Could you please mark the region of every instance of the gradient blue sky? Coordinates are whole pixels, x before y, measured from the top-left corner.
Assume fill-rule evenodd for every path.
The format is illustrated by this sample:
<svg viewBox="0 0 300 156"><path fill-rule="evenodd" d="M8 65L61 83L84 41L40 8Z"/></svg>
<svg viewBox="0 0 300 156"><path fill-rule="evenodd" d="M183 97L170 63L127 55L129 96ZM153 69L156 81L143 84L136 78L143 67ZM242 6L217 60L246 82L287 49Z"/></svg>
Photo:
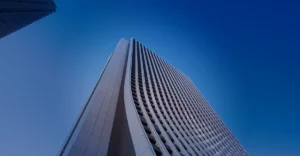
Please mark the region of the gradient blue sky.
<svg viewBox="0 0 300 156"><path fill-rule="evenodd" d="M189 76L247 151L254 156L298 156L300 152L300 31L300 2L284 1L243 1L239 0L231 1L174 1L164 2L151 0L150 2L138 1L62 0L56 0L57 12L27 27L0 40L0 155L52 156L57 154L70 131L73 124L97 80L109 55L114 49L118 41L122 37L129 39L133 37L140 41L167 61Z"/></svg>

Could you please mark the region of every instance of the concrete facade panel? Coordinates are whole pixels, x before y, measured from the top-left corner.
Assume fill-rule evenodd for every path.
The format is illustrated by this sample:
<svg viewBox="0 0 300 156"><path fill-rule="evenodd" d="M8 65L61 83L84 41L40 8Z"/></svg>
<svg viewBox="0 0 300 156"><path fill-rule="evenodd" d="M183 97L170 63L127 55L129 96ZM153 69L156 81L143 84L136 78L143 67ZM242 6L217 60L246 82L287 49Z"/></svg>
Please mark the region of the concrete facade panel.
<svg viewBox="0 0 300 156"><path fill-rule="evenodd" d="M66 143L60 155L73 155L72 151L75 151L84 155L97 155L99 144L103 145L104 150L106 151L101 150L101 152L107 153L108 146L112 129L114 119L117 102L120 86L122 80L123 70L125 63L127 52L128 45L128 41L124 40L120 40L120 41L114 52L110 58L107 64L105 69L102 74L80 118L75 122L79 123L72 129L74 129ZM76 135L75 131L78 131L78 134ZM76 147L80 147L79 149ZM76 148L75 150L72 148Z"/></svg>

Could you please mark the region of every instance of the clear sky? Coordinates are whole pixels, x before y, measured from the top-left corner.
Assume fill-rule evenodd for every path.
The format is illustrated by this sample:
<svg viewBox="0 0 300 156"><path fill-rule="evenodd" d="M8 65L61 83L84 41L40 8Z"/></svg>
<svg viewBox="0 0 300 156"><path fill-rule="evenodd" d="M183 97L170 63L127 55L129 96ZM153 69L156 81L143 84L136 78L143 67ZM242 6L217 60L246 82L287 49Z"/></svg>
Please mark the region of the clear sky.
<svg viewBox="0 0 300 156"><path fill-rule="evenodd" d="M0 155L52 156L57 154L70 131L83 105L86 101L99 76L108 57L121 37L128 39L134 37L146 46L190 77L198 88L246 150L253 156L298 156L300 152L300 31L300 2L255 0L243 1L239 0L231 1L171 1L165 2L152 0L148 2L142 1L135 1L65 0L56 0L57 12L0 40Z"/></svg>

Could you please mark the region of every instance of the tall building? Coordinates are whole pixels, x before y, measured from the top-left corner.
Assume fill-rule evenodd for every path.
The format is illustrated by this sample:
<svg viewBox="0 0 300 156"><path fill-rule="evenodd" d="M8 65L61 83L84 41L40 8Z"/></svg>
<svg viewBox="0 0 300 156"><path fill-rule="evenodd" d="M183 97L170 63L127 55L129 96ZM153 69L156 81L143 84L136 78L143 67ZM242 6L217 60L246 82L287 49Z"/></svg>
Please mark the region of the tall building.
<svg viewBox="0 0 300 156"><path fill-rule="evenodd" d="M0 0L0 39L5 36L22 28L25 26L30 24L39 19L48 15L56 10L56 7L53 1L54 0Z"/></svg>
<svg viewBox="0 0 300 156"><path fill-rule="evenodd" d="M232 134L195 86L189 78L154 53L143 45L134 39L129 42L123 39L121 39L112 55L110 57L94 89L61 151L60 156L102 156L107 155L112 156L151 155L199 155L208 156L215 155L244 156L248 155Z"/></svg>

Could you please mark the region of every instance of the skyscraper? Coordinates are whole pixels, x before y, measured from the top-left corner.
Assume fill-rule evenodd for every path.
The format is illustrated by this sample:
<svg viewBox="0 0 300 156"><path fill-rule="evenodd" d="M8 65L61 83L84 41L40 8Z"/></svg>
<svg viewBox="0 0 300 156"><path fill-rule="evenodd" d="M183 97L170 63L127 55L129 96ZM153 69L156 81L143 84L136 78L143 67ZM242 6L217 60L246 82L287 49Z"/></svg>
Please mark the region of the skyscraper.
<svg viewBox="0 0 300 156"><path fill-rule="evenodd" d="M25 26L30 24L39 19L48 15L56 10L56 7L53 1L54 0L1 0L0 3L0 39L5 36L24 27Z"/></svg>
<svg viewBox="0 0 300 156"><path fill-rule="evenodd" d="M61 151L60 155L65 156L98 156L109 155L113 156L130 155L202 155L206 156L215 155L228 155L233 156L248 155L232 134L195 86L189 78L154 53L143 45L134 39L129 42L123 39L121 39L112 55L110 57L100 78L69 136Z"/></svg>

